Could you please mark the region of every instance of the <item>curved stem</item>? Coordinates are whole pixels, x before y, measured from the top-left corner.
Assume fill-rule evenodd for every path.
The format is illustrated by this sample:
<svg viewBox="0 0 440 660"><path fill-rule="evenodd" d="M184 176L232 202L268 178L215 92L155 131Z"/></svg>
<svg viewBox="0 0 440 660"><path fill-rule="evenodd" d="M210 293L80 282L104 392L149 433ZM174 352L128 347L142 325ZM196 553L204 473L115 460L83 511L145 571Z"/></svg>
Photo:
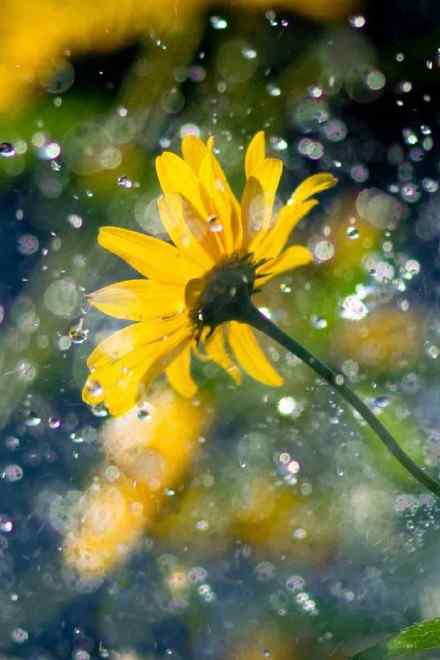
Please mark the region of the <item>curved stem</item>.
<svg viewBox="0 0 440 660"><path fill-rule="evenodd" d="M293 354L302 360L337 391L361 416L382 441L388 450L413 477L438 497L440 497L440 483L427 474L403 451L394 438L366 404L356 395L352 389L345 384L344 376L340 373L334 371L295 340L287 335L276 325L256 308L250 302L241 312L239 319L247 323L276 341Z"/></svg>

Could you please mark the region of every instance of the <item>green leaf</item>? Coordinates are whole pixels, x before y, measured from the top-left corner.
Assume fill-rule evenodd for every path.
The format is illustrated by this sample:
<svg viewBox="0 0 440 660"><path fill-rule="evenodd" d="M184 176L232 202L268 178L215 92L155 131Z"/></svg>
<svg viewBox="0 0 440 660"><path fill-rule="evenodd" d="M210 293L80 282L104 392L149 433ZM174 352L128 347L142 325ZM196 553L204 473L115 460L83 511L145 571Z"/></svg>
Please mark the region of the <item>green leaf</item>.
<svg viewBox="0 0 440 660"><path fill-rule="evenodd" d="M427 620L404 629L396 636L387 642L387 651L389 656L406 654L407 655L440 648L440 618Z"/></svg>

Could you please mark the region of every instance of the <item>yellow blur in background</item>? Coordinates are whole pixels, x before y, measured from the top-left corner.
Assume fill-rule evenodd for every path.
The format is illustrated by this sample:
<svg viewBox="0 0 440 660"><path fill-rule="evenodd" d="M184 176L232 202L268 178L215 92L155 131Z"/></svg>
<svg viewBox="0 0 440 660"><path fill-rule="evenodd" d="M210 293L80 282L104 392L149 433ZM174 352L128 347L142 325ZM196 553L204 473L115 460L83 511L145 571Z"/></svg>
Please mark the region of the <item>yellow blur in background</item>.
<svg viewBox="0 0 440 660"><path fill-rule="evenodd" d="M0 93L0 112L13 113L23 107L30 93L53 78L54 72L60 71L58 84L63 85L62 78L69 78L70 72L68 57L89 52L106 51L114 49L152 34L182 33L182 39L186 29L194 30L198 15L202 15L213 3L208 0L162 0L155 2L140 0L69 0L61 3L56 0L41 0L36 3L31 0L3 0L0 12L0 78L2 82ZM328 21L343 18L359 4L353 0L283 0L277 3L277 7L292 10L312 19ZM229 0L230 7L236 9L253 10L271 7L272 3L261 0ZM56 85L51 91L57 93Z"/></svg>
<svg viewBox="0 0 440 660"><path fill-rule="evenodd" d="M209 405L202 397L195 402L183 398L169 390L161 390L152 395L149 401L150 411L146 417L139 418L139 411L133 411L121 418L113 419L106 423L102 431L102 441L107 460L100 472L86 489L76 509L72 525L65 538L64 548L66 564L76 569L83 578L95 578L103 575L118 565L133 549L136 543L159 514L167 491L181 486L200 445L199 441L203 430L213 415Z"/></svg>

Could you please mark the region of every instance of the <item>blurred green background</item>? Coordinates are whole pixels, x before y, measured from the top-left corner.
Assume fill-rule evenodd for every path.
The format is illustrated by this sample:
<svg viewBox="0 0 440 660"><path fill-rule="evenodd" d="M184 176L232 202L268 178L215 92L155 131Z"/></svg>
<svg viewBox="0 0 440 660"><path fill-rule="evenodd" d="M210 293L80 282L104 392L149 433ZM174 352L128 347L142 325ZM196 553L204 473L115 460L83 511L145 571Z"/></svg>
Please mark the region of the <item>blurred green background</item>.
<svg viewBox="0 0 440 660"><path fill-rule="evenodd" d="M88 309L85 292L132 275L128 267L96 246L97 229L106 223L163 236L155 201L159 193L153 159L164 149L179 150L180 137L189 132L215 139L218 156L237 194L242 189L244 149L255 131L265 129L271 153L285 162L281 201L311 172L331 171L340 183L298 228L294 241L309 245L316 264L273 281L257 302L289 333L331 364L339 367L412 457L438 478L440 451L439 171L440 7L435 2L286 0L273 6L262 0L236 2L115 0L84 2L4 0L0 9L0 538L0 650L5 658L232 659L344 659L380 644L363 657L387 658L384 640L409 624L440 615L439 504L404 472L342 400L305 367L269 341L264 344L286 381L278 391L247 380L238 388L215 365L195 365L202 392L196 412L160 389L151 394L152 419L114 422L81 403L86 357L100 337L119 326L114 320ZM170 471L153 494L143 489L151 467L151 447L167 456ZM438 650L419 657L440 658Z"/></svg>

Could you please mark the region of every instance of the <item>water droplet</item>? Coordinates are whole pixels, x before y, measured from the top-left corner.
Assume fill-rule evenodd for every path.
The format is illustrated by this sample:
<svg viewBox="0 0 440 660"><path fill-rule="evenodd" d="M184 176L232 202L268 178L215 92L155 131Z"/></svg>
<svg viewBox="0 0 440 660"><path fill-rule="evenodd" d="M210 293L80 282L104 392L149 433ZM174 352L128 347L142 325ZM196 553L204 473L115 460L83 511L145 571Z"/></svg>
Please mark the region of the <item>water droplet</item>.
<svg viewBox="0 0 440 660"><path fill-rule="evenodd" d="M100 403L100 404L91 407L91 411L95 417L107 417L108 415L108 411L105 404L104 403Z"/></svg>
<svg viewBox="0 0 440 660"><path fill-rule="evenodd" d="M316 258L319 262L323 262L329 260L334 256L335 250L334 244L327 240L322 240L317 243L314 247L313 251Z"/></svg>
<svg viewBox="0 0 440 660"><path fill-rule="evenodd" d="M344 299L342 303L341 316L346 319L356 321L360 320L367 316L368 312L368 308L358 296L354 295L349 295Z"/></svg>
<svg viewBox="0 0 440 660"><path fill-rule="evenodd" d="M11 482L15 482L21 480L23 476L23 469L19 465L15 464L11 464L6 466L0 476L6 481Z"/></svg>
<svg viewBox="0 0 440 660"><path fill-rule="evenodd" d="M29 427L35 427L39 425L41 421L41 417L38 416L35 412L31 411L30 410L25 421L25 425Z"/></svg>
<svg viewBox="0 0 440 660"><path fill-rule="evenodd" d="M227 28L228 26L228 22L223 18L219 16L215 15L210 17L210 22L213 28L217 30L223 30Z"/></svg>
<svg viewBox="0 0 440 660"><path fill-rule="evenodd" d="M53 430L57 429L61 426L61 422L60 418L55 416L52 416L48 418L48 424L49 428L53 429Z"/></svg>
<svg viewBox="0 0 440 660"><path fill-rule="evenodd" d="M346 231L347 236L351 239L354 240L358 238L359 236L359 230L354 226L349 226Z"/></svg>
<svg viewBox="0 0 440 660"><path fill-rule="evenodd" d="M83 327L84 320L82 318L78 323L70 328L68 333L71 340L74 344L81 344L86 341L89 333L89 330Z"/></svg>
<svg viewBox="0 0 440 660"><path fill-rule="evenodd" d="M351 26L357 29L359 29L363 28L366 24L366 17L360 14L356 14L349 17L349 22Z"/></svg>
<svg viewBox="0 0 440 660"><path fill-rule="evenodd" d="M0 143L0 157L7 158L8 158L12 157L16 155L16 151L14 147L11 143L3 142L4 143Z"/></svg>
<svg viewBox="0 0 440 660"><path fill-rule="evenodd" d="M126 189L131 189L133 186L133 181L128 177L124 175L118 177L117 181L118 185L119 186Z"/></svg>
<svg viewBox="0 0 440 660"><path fill-rule="evenodd" d="M75 214L70 214L67 216L67 220L69 223L73 228L78 229L82 226L83 222L83 220L79 215Z"/></svg>
<svg viewBox="0 0 440 660"><path fill-rule="evenodd" d="M2 514L0 514L0 532L6 533L10 533L13 529L13 522L6 515Z"/></svg>
<svg viewBox="0 0 440 660"><path fill-rule="evenodd" d="M326 319L317 315L312 315L310 320L313 327L319 330L324 329L326 328L328 324Z"/></svg>
<svg viewBox="0 0 440 660"><path fill-rule="evenodd" d="M28 640L29 636L29 633L24 629L20 627L16 627L18 628L14 628L11 634L11 638L15 643L20 644L24 643Z"/></svg>
<svg viewBox="0 0 440 660"><path fill-rule="evenodd" d="M90 395L94 397L98 397L102 395L103 393L103 389L99 382L95 380L89 380L87 383L87 390L90 394Z"/></svg>

